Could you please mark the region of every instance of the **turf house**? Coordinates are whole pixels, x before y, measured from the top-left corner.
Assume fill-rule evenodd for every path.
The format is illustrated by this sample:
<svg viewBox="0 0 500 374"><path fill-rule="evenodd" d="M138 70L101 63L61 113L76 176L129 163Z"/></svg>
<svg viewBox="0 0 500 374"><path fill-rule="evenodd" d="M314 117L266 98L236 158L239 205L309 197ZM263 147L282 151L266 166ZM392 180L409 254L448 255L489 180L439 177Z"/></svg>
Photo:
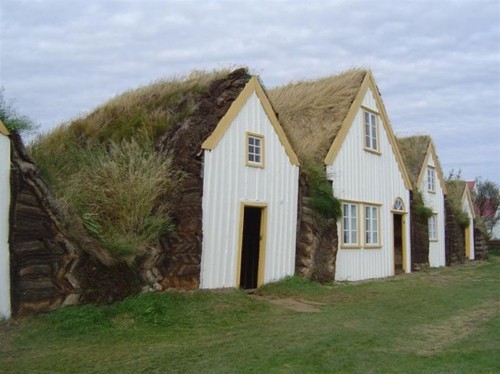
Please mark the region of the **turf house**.
<svg viewBox="0 0 500 374"><path fill-rule="evenodd" d="M446 187L440 163L430 136L411 136L413 137L398 138L398 145L411 180L413 189L411 194L412 198L410 207L411 219L412 267L417 268L423 266L440 267L446 265L445 252L445 225L446 221L445 204Z"/></svg>
<svg viewBox="0 0 500 374"><path fill-rule="evenodd" d="M474 207L471 195L465 181L457 180L446 181L447 193L447 219L446 234L447 238L446 259L447 266L454 263L462 263L464 259L475 260L475 224L474 226L475 216Z"/></svg>
<svg viewBox="0 0 500 374"><path fill-rule="evenodd" d="M411 271L410 222L409 212L411 183L405 167L383 103L371 71L355 69L335 76L313 81L293 83L269 91L271 100L304 168L319 168L330 185L329 190L340 204L336 226L326 230L321 230L321 222L317 223L316 233L310 226L311 195L306 181L301 183L299 210L300 229L297 256L298 273L312 274L315 267L326 267L336 280L358 280L391 276L398 273Z"/></svg>
<svg viewBox="0 0 500 374"><path fill-rule="evenodd" d="M185 289L234 287L251 288L294 274L299 163L259 81L245 69L209 73L195 72L185 78L156 82L148 86L119 95L86 116L63 125L35 141L28 154L18 136L12 136L12 200L10 216L11 257L10 261L13 314L18 316L76 303L111 302L142 290L177 288Z"/></svg>
<svg viewBox="0 0 500 374"><path fill-rule="evenodd" d="M10 186L10 149L9 132L0 120L0 210L0 317L9 318L11 313L10 300L10 280L9 257L9 246L8 242L9 230Z"/></svg>

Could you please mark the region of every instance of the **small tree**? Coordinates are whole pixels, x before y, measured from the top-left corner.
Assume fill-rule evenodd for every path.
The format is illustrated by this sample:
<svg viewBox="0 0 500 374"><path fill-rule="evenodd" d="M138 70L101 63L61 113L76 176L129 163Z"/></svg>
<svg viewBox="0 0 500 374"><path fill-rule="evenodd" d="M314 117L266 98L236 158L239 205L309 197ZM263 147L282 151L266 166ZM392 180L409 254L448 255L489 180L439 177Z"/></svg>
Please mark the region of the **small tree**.
<svg viewBox="0 0 500 374"><path fill-rule="evenodd" d="M500 188L496 183L488 180L483 180L480 178L476 178L476 188L474 192L476 213L477 212L485 224L487 230L486 234L488 240L491 238L495 225L500 219L500 215L496 214L500 204Z"/></svg>
<svg viewBox="0 0 500 374"><path fill-rule="evenodd" d="M21 134L31 134L35 132L38 127L33 120L28 117L23 115L19 115L13 106L13 101L7 101L4 96L4 88L0 88L0 120L2 121L9 131L14 132Z"/></svg>

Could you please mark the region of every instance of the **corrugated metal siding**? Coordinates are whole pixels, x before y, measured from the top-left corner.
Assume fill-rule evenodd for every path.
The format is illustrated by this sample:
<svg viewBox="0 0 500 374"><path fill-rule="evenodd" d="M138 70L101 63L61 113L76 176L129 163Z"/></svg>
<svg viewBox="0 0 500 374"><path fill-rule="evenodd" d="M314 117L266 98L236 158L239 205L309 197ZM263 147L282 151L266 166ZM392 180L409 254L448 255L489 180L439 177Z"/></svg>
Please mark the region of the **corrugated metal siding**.
<svg viewBox="0 0 500 374"><path fill-rule="evenodd" d="M469 233L470 231L469 239L470 251L470 255L469 259L473 260L475 259L474 244L475 240L474 239L474 229L473 214L472 209L474 208L470 206L468 200L464 199L463 203L463 207L464 211L468 214L469 218L469 225L468 229L470 228ZM467 236L466 239L467 241Z"/></svg>
<svg viewBox="0 0 500 374"><path fill-rule="evenodd" d="M214 150L204 152L203 229L203 239L200 288L236 287L237 283L240 207L242 202L267 203L267 235L264 284L294 274L298 184L298 174L299 168L291 164L281 143L263 109L257 96L253 93ZM245 153L246 132L254 132L264 136L265 168L245 167Z"/></svg>
<svg viewBox="0 0 500 374"><path fill-rule="evenodd" d="M0 134L0 317L10 318L10 271L8 238L9 234L9 220L10 194L10 141L7 136Z"/></svg>
<svg viewBox="0 0 500 374"><path fill-rule="evenodd" d="M379 144L381 156L364 150L364 135L362 111L360 109L355 117L354 122L333 164L327 167L327 173L333 181L334 195L339 199L363 201L381 204L380 209L380 223L381 249L342 249L340 242L336 265L336 280L357 280L373 278L386 277L394 274L393 229L393 216L391 212L394 202L399 196L403 201L407 212L409 205L409 192L406 188L386 133L383 126L379 126ZM410 269L410 217L406 214L406 270ZM378 111L373 95L369 89L363 101L363 106L373 110ZM338 227L340 239L342 233L339 220ZM360 231L363 233L363 220Z"/></svg>
<svg viewBox="0 0 500 374"><path fill-rule="evenodd" d="M429 192L427 188L427 173L425 170L425 175L422 179L422 183L419 187L419 191L421 191L425 205L432 209L437 215L437 225L438 241L429 241L429 265L432 267L440 267L446 265L445 254L445 220L444 195L436 170L435 189L436 189L435 193ZM428 158L428 166L436 167L436 164L432 155Z"/></svg>

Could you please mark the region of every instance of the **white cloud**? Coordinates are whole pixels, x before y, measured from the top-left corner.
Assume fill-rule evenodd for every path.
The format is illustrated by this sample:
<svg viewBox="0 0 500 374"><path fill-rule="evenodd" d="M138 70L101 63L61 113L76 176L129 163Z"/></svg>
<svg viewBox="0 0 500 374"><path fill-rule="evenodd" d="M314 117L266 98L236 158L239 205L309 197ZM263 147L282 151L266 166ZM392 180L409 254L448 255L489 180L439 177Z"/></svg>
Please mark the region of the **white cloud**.
<svg viewBox="0 0 500 374"><path fill-rule="evenodd" d="M246 65L262 75L265 84L271 87L288 81L329 75L357 65L373 69L393 125L399 134L428 133L434 136L443 165L467 164L466 178L482 175L500 182L500 156L494 149L500 149L500 5L497 0L457 1L414 0L405 2L360 0L354 1L269 1L264 3L255 1L73 1L51 0L41 1L3 0L0 4L0 80L8 97L16 98L19 111L30 116L48 128L89 110L118 93L166 76L187 74L191 69L207 69L224 66ZM464 149L474 149L466 159Z"/></svg>

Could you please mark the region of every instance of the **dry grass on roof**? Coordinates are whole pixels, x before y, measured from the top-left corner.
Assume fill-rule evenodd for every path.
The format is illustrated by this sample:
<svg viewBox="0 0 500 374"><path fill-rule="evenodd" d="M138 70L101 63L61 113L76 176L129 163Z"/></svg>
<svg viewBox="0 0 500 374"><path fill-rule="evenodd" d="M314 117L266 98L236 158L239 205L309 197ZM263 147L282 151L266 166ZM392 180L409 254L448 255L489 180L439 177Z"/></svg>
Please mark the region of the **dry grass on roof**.
<svg viewBox="0 0 500 374"><path fill-rule="evenodd" d="M462 203L462 197L466 188L466 182L461 180L450 180L446 181L447 195L448 200L452 210L455 220L462 228L466 228L469 224L469 215L464 209Z"/></svg>
<svg viewBox="0 0 500 374"><path fill-rule="evenodd" d="M78 119L69 124L69 130L78 136L88 138L97 138L101 140L119 140L133 136L139 132L148 137L156 138L164 133L172 123L192 114L198 104L197 100L201 93L205 92L212 81L223 78L229 75L231 71L226 69L214 71L195 71L184 77L158 80L146 86L127 91L111 99L84 118Z"/></svg>
<svg viewBox="0 0 500 374"><path fill-rule="evenodd" d="M422 135L418 136L414 136L401 138L397 138L398 146L413 185L415 186L419 176L429 145L431 141L431 137L427 135Z"/></svg>
<svg viewBox="0 0 500 374"><path fill-rule="evenodd" d="M466 187L466 182L461 180L449 180L451 181L446 181L447 192L447 196L449 200L453 203L461 204L463 194Z"/></svg>
<svg viewBox="0 0 500 374"><path fill-rule="evenodd" d="M278 113L280 122L284 128L296 152L302 160L306 159L323 160L327 153L343 122L367 72L362 69L352 69L337 75L312 81L295 82L269 90L269 96L274 107Z"/></svg>

